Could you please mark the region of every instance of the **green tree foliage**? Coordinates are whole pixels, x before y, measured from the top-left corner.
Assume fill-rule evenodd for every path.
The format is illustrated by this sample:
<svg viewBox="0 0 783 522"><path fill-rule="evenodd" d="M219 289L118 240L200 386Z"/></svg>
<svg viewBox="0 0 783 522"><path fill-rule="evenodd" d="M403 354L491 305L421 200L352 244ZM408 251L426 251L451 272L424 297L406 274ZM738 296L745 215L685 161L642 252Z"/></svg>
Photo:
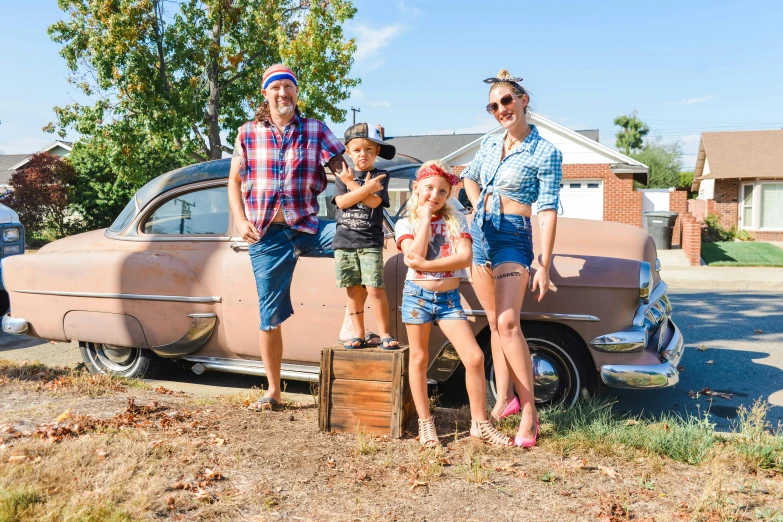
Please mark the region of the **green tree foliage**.
<svg viewBox="0 0 783 522"><path fill-rule="evenodd" d="M35 154L31 157L23 170L17 172L11 176L10 183L13 190L0 201L16 211L28 234L38 234L48 229L57 237L62 237L70 233L70 226L72 222L68 217L67 210L70 202L71 184L76 174L68 160L45 152Z"/></svg>
<svg viewBox="0 0 783 522"><path fill-rule="evenodd" d="M177 3L160 0L57 0L67 18L48 27L51 38L62 45L61 53L72 73L69 81L95 102L91 105L76 104L55 108L57 120L46 128L63 136L69 126L87 138L102 135L111 142L120 137L116 122L128 121L148 134L149 141L170 144L201 159L218 159L226 149L219 132L225 129L232 144L237 128L246 121L263 100L261 92L262 72L271 64L281 62L291 65L300 82L300 108L306 116L344 121L346 111L336 107L360 81L349 77L356 45L344 37L341 24L353 17L356 11L349 0L185 0ZM143 151L128 148L126 163L144 164ZM146 172L134 170L130 182L136 183Z"/></svg>
<svg viewBox="0 0 783 522"><path fill-rule="evenodd" d="M679 176L679 180L677 184L677 188L683 188L690 191L693 183L694 171L686 171L684 172L680 172Z"/></svg>
<svg viewBox="0 0 783 522"><path fill-rule="evenodd" d="M90 230L108 227L119 214L135 192L148 181L163 173L194 162L194 160L176 146L171 140L151 139L143 130L123 122L117 122L107 135L101 134L75 143L69 158L76 172L73 184L72 206L83 218L84 228ZM128 154L128 149L133 149L136 153Z"/></svg>
<svg viewBox="0 0 783 522"><path fill-rule="evenodd" d="M648 140L640 152L630 154L631 157L643 163L649 167L649 171L647 188L666 188L679 186L680 180L680 174L682 167L682 147L680 142L665 143L659 138L652 140Z"/></svg>
<svg viewBox="0 0 783 522"><path fill-rule="evenodd" d="M622 128L616 135L616 147L627 155L634 151L642 149L644 138L649 132L649 127L638 118L636 110L629 115L623 115L615 118L614 123Z"/></svg>

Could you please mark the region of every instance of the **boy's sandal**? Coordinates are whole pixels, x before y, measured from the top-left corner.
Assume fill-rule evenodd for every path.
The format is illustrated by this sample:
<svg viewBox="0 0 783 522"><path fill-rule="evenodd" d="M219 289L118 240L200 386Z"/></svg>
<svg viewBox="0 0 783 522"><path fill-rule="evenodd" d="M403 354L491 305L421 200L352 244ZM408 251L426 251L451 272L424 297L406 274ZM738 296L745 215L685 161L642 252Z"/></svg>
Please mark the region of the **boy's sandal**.
<svg viewBox="0 0 783 522"><path fill-rule="evenodd" d="M499 432L492 424L489 420L472 420L471 423L470 435L475 438L480 440L492 446L506 447L510 447L515 445L514 441L509 437Z"/></svg>
<svg viewBox="0 0 783 522"><path fill-rule="evenodd" d="M434 418L431 416L426 420L418 419L419 439L420 445L423 447L440 447L441 445L435 428Z"/></svg>
<svg viewBox="0 0 783 522"><path fill-rule="evenodd" d="M371 332L367 332L364 338L367 347L379 347L381 344L381 339L379 335Z"/></svg>
<svg viewBox="0 0 783 522"><path fill-rule="evenodd" d="M399 349L400 345L396 339L392 337L381 338L381 345L384 350L394 350Z"/></svg>
<svg viewBox="0 0 783 522"><path fill-rule="evenodd" d="M364 348L367 346L364 340L360 338L356 337L344 342L343 347L345 349L359 349Z"/></svg>
<svg viewBox="0 0 783 522"><path fill-rule="evenodd" d="M264 397L259 400L249 404L247 408L252 411L270 411L282 409L282 404L274 398L270 397Z"/></svg>

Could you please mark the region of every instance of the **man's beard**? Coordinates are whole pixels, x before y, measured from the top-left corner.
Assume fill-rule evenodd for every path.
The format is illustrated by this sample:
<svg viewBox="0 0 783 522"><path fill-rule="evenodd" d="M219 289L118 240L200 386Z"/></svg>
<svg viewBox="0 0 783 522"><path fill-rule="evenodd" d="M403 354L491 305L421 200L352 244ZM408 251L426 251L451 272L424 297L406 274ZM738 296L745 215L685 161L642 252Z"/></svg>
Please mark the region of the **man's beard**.
<svg viewBox="0 0 783 522"><path fill-rule="evenodd" d="M283 105L282 106L279 102L277 105L277 109L280 115L287 115L291 113L295 110L295 108L294 104L289 102L289 104Z"/></svg>

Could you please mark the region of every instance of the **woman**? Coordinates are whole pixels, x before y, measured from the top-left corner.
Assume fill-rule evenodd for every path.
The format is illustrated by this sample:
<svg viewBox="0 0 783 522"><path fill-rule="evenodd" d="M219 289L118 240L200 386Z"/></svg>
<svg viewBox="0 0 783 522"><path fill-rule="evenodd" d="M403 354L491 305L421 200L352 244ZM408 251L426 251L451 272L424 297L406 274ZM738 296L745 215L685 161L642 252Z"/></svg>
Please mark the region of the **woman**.
<svg viewBox="0 0 783 522"><path fill-rule="evenodd" d="M523 79L511 77L503 68L496 77L484 81L491 84L487 109L506 130L502 135L489 135L482 141L480 149L463 175L466 192L476 210L470 231L473 238L473 263L471 270L474 288L488 318L497 388L497 402L491 414L496 420L521 410L521 421L515 440L518 446L529 447L535 445L538 432L538 420L534 401L532 364L529 349L520 329L520 312L530 276L529 272L533 257L531 221L532 203L538 200L538 221L542 246L538 269L532 281L531 291L537 292L539 302L550 287L549 272L556 229L559 189L562 176L562 153L540 136L535 126L528 124L526 117L530 96L520 84ZM513 395L512 381L519 396L519 403Z"/></svg>

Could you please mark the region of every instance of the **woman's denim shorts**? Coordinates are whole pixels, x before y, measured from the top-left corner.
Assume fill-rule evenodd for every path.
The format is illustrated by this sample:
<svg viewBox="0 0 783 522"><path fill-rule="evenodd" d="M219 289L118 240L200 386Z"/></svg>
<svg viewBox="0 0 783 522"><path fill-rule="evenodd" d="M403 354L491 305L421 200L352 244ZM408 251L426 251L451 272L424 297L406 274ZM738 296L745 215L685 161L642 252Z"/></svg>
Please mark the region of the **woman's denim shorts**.
<svg viewBox="0 0 783 522"><path fill-rule="evenodd" d="M425 289L409 280L405 280L401 310L403 323L410 324L423 324L441 320L468 320L462 308L458 289L451 290L446 292L436 292Z"/></svg>
<svg viewBox="0 0 783 522"><path fill-rule="evenodd" d="M486 218L483 224L474 220L469 230L473 240L473 265L487 266L493 269L505 263L514 263L524 266L529 272L533 257L532 231L530 218L511 214L501 214L500 230L492 223L490 214L486 214Z"/></svg>

